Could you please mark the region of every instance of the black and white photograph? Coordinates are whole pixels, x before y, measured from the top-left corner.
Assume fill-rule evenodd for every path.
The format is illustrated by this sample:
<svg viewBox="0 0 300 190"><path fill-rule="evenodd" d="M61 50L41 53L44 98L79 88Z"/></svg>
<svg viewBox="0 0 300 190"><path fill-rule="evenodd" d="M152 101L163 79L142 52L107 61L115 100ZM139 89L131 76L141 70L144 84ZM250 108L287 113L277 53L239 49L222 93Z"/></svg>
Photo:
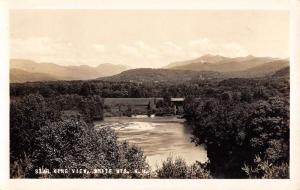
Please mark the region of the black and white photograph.
<svg viewBox="0 0 300 190"><path fill-rule="evenodd" d="M0 122L0 190L24 190L53 189L75 190L79 189L132 190L179 190L183 189L234 190L256 190L275 189L298 190L300 186L300 140L300 101L299 76L300 66L299 42L300 30L300 0L229 0L225 3L220 0L201 1L193 0L121 0L0 0Z"/></svg>
<svg viewBox="0 0 300 190"><path fill-rule="evenodd" d="M10 10L10 17L10 130L10 178L109 178L208 179L289 179L290 161L290 72L289 49L289 12L277 10Z"/></svg>

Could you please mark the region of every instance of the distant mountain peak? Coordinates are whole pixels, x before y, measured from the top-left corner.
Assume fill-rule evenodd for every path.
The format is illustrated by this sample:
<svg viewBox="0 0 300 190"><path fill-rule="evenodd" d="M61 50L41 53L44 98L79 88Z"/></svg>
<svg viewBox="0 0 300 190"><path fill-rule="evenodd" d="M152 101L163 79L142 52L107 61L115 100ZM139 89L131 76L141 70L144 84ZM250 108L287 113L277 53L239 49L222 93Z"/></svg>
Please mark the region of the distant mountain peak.
<svg viewBox="0 0 300 190"><path fill-rule="evenodd" d="M256 67L262 65L266 63L277 61L281 61L278 59L270 57L256 57L250 54L250 55L243 57L237 57L231 58L218 55L206 54L196 59L172 63L165 67L165 68L177 70L183 70L200 71L204 71L227 72L234 72L241 71ZM277 67L280 68L280 66ZM289 61L284 61L287 62Z"/></svg>
<svg viewBox="0 0 300 190"><path fill-rule="evenodd" d="M47 74L48 76L52 76L56 79L61 80L87 80L105 76L109 76L117 74L129 69L124 65L106 64L102 64L98 66L94 67L88 65L70 66L66 66L60 65L53 63L48 63L44 62L42 63L24 59L10 59L10 68L22 69L24 71L32 73L40 73L36 76L41 76L41 74ZM24 76L29 76L23 72L15 72L16 74L20 73Z"/></svg>
<svg viewBox="0 0 300 190"><path fill-rule="evenodd" d="M119 64L107 63L102 63L98 65L95 67L106 66L126 66L124 65Z"/></svg>
<svg viewBox="0 0 300 190"><path fill-rule="evenodd" d="M197 63L214 64L223 61L229 60L230 58L219 55L207 54L205 54L200 57L193 59L185 61L173 62L163 68L171 68L180 66L192 63Z"/></svg>
<svg viewBox="0 0 300 190"><path fill-rule="evenodd" d="M209 54L205 54L200 57L201 58L212 58L216 57L219 58L224 57L224 58L226 57L216 54L211 54L207 53Z"/></svg>
<svg viewBox="0 0 300 190"><path fill-rule="evenodd" d="M86 65L81 65L78 67L84 68L88 68L90 66Z"/></svg>
<svg viewBox="0 0 300 190"><path fill-rule="evenodd" d="M105 65L115 65L117 64L107 63L100 63L102 64L98 64L97 67Z"/></svg>
<svg viewBox="0 0 300 190"><path fill-rule="evenodd" d="M200 57L213 57L217 55L209 54L210 53L206 54L205 54Z"/></svg>
<svg viewBox="0 0 300 190"><path fill-rule="evenodd" d="M251 54L250 54L245 57L249 58L253 58L256 57Z"/></svg>

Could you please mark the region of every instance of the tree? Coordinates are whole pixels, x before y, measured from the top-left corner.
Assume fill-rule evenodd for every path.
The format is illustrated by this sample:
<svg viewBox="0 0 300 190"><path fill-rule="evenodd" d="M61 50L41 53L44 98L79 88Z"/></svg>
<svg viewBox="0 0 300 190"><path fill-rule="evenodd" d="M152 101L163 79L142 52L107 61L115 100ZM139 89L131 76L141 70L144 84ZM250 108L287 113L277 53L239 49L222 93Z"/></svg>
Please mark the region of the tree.
<svg viewBox="0 0 300 190"><path fill-rule="evenodd" d="M36 147L36 143L35 139L38 130L45 124L47 117L47 108L44 99L41 95L37 94L31 94L22 98L20 102L12 102L10 106L10 136L11 142L10 140L11 160L13 161L19 158L24 158L25 154L29 155L33 152Z"/></svg>
<svg viewBox="0 0 300 190"><path fill-rule="evenodd" d="M212 178L212 177L208 169L208 165L207 163L203 164L197 161L191 165L189 165L181 158L176 158L174 161L172 157L168 157L164 162L163 160L162 166L156 170L157 176L160 178L182 179L190 178L193 179L205 179Z"/></svg>
<svg viewBox="0 0 300 190"><path fill-rule="evenodd" d="M84 82L81 87L80 92L79 94L83 96L87 96L92 94L91 84L88 82Z"/></svg>
<svg viewBox="0 0 300 190"><path fill-rule="evenodd" d="M231 102L220 100L206 100L203 104L189 103L190 106L185 107L186 118L193 127L193 141L198 145L205 144L207 148L207 154L210 161L210 170L215 177L230 178L243 178L248 176L243 169L245 164L249 167L260 167L253 159L258 155L264 162L273 163L274 169L281 167L284 173L279 175L287 174L285 166L289 161L289 103L287 98L279 97L272 97L267 100L260 100L250 103L244 101L240 102ZM258 173L255 177L263 177L264 173Z"/></svg>

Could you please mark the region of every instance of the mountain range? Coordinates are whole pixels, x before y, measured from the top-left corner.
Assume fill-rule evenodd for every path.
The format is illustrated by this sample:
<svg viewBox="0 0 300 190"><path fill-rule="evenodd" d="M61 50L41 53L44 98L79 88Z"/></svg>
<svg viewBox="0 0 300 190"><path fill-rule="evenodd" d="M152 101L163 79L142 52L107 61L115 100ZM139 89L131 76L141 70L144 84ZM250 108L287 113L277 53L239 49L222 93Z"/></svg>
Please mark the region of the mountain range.
<svg viewBox="0 0 300 190"><path fill-rule="evenodd" d="M95 80L113 81L138 82L142 83L147 82L165 82L172 83L170 82L177 83L199 80L220 78L222 77L222 73L215 72L209 71L201 71L181 70L159 69L142 68L138 69L134 69L128 70L116 75L105 77L101 77Z"/></svg>
<svg viewBox="0 0 300 190"><path fill-rule="evenodd" d="M10 78L11 82L24 82L28 81L49 80L83 80L94 79L98 77L103 77L117 74L129 69L129 67L122 65L116 65L107 63L105 64L101 64L95 67L85 65L77 66L64 66L52 63L41 63L23 59L10 59Z"/></svg>
<svg viewBox="0 0 300 190"><path fill-rule="evenodd" d="M284 68L289 68L289 62L285 60L274 60L276 61L272 61L255 66L248 69L236 72L227 73L228 76L235 77L248 77L246 78L253 77L259 77L270 76L274 74L278 71Z"/></svg>
<svg viewBox="0 0 300 190"><path fill-rule="evenodd" d="M63 66L52 63L40 63L29 60L19 59L12 59L10 62L10 82L16 82L38 81L55 80L89 80L91 79L113 81L124 81L143 82L150 81L155 82L186 81L202 79L218 78L255 77L272 76L278 71L289 66L289 60L269 57L256 57L251 55L244 57L238 57L232 58L216 55L207 54L195 59L171 63L163 68L157 69L142 68L136 69L130 69L126 66L122 65L106 64L101 64L95 67L91 67L86 65L76 66Z"/></svg>
<svg viewBox="0 0 300 190"><path fill-rule="evenodd" d="M10 68L10 82L16 83L20 83L30 81L50 81L57 80L56 78L50 75L43 73L37 73L39 72L34 73L25 71L21 69L12 68L11 70Z"/></svg>
<svg viewBox="0 0 300 190"><path fill-rule="evenodd" d="M290 67L288 66L289 67L285 67L275 72L272 76L275 77L280 77L289 78L290 76Z"/></svg>
<svg viewBox="0 0 300 190"><path fill-rule="evenodd" d="M226 72L231 72L242 71L259 66L263 64L280 60L282 59L267 57L255 57L251 55L245 56L247 57L242 57L230 58L217 55L206 54L206 55L200 57L196 59L179 62L175 62L168 65L165 68L171 69L182 70L207 71Z"/></svg>
<svg viewBox="0 0 300 190"><path fill-rule="evenodd" d="M152 81L161 82L184 82L194 80L219 78L217 79L230 78L248 78L270 76L276 76L280 74L275 75L276 72L284 68L289 68L289 61L286 59L282 59L267 57L256 57L251 55L243 57L230 58L218 55L213 55L207 54L196 59L172 63L166 66L162 69L136 69L125 71L119 74L113 76L105 77L101 77L96 80L119 81L125 81L129 82L133 81L140 82ZM287 76L286 69L281 72L283 76Z"/></svg>

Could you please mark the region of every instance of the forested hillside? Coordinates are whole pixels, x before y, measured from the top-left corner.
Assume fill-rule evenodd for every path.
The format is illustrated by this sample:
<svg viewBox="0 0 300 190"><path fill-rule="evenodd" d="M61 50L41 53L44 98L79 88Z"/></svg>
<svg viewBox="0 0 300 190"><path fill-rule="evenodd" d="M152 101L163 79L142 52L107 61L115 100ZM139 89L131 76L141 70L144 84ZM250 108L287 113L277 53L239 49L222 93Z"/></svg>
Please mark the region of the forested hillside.
<svg viewBox="0 0 300 190"><path fill-rule="evenodd" d="M156 109L151 109L151 113L161 115L173 113L170 97L181 97L185 98L183 115L187 122L187 127L191 128L193 136L191 140L197 145L205 145L209 159L208 163L189 166L182 160L167 160L154 174L110 175L78 175L86 177L127 177L195 178L289 178L289 77L280 77L288 71L286 69L273 76L258 78L239 78L203 80L198 80L181 83L135 82L83 81L34 82L21 84L17 83L10 86L11 104L10 114L11 128L11 177L17 176L36 177L32 165L43 167L47 166L64 167L68 166L93 168L92 166L120 167L121 165L128 169L136 168L145 170L149 169L142 151L137 147L124 143L118 142L115 133L107 128L97 132L91 122L103 119L103 98L142 98L157 97L161 98L156 103ZM53 176L45 175L45 177L75 177L61 174ZM179 170L184 172L177 176ZM76 156L80 152L81 157ZM69 144L70 148L65 147Z"/></svg>
<svg viewBox="0 0 300 190"><path fill-rule="evenodd" d="M198 80L211 79L218 78L222 77L222 74L217 72L205 71L204 72L192 71L171 70L165 69L151 69L147 68L145 69L134 69L122 72L120 74L108 77L103 77L96 79L99 80L107 81L126 82L133 82L150 83L154 82L159 83L157 82L174 83L180 83Z"/></svg>

